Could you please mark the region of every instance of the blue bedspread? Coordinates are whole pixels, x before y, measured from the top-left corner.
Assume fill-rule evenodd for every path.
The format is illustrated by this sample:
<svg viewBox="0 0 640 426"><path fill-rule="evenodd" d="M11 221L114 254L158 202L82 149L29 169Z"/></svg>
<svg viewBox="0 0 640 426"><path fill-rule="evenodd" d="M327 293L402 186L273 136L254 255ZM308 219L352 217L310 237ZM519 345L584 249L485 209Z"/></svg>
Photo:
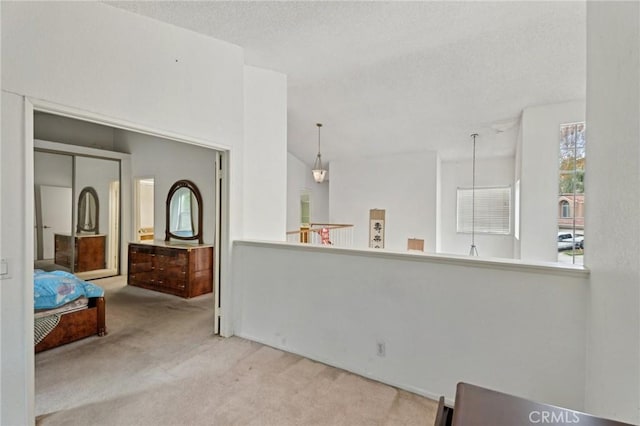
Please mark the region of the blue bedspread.
<svg viewBox="0 0 640 426"><path fill-rule="evenodd" d="M70 273L62 271L55 271L47 272L40 270L34 270L34 309L49 309L61 306L82 296L89 297L100 297L104 295L104 290L98 286L82 280Z"/></svg>

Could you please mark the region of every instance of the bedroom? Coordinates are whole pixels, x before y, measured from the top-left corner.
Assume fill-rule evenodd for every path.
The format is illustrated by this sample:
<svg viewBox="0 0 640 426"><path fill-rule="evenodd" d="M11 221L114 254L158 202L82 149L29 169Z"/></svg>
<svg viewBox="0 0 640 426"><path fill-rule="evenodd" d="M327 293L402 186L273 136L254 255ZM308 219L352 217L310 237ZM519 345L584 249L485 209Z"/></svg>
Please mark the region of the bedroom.
<svg viewBox="0 0 640 426"><path fill-rule="evenodd" d="M143 93L143 97L148 98L168 89L157 84L157 80L147 78L163 73L163 69L141 65L137 68L110 70L104 71L104 67L110 67L110 61L126 64L132 55L147 59L148 55L141 52L130 53L136 50L136 45L115 44L111 34L96 33L87 27L86 33L93 34L92 41L106 44L106 50L117 57L102 61L94 66L79 59L96 53L94 47L79 41L82 54L77 56L69 53L64 49L60 52L59 44L55 41L43 49L40 43L47 43L46 37L30 37L26 30L29 47L40 54L35 58L26 58L18 52L13 51L14 56L22 65L14 64L19 70L28 70L41 68L54 69L62 62L67 63L81 64L82 71L77 73L71 78L53 73L46 84L27 74L21 75L3 67L3 89L11 92L3 92L3 176L17 176L22 193L29 193L29 173L24 173L24 169L28 169L28 163L9 164L8 168L4 167L11 158L25 158L24 148L22 144L12 143L5 145L5 140L23 141L23 126L28 119L23 114L25 103L21 95L27 95L36 99L48 99L64 105L70 105L86 110L98 111L106 116L126 118L157 128L171 127L175 131L203 136L214 145L213 141L226 141L228 146L240 146L243 125L241 121L243 97L240 90L244 76L239 52L233 52L221 62L236 64L234 70L227 75L229 84L216 86L219 94L232 92L235 94L217 102L215 99L204 100L194 93L196 103L201 101L207 111L196 119L190 114L180 113L191 110L188 105L195 100L193 96L188 103L183 96L177 95L176 103L181 105L163 105L152 115L134 94ZM264 171L281 185L286 180L277 172L286 168L283 164L283 159L272 154L263 162L256 158L243 165L242 157L231 158L232 172L236 169L234 188L240 192L232 193L232 208L234 215L243 217L243 223L235 222L230 231L230 236L234 239L245 237L274 239L259 233L274 228L261 226L261 217L256 217L254 209L244 209L241 201L246 197L247 201L261 205L262 196L269 188L268 183L263 180L264 173L243 177L241 170L259 170ZM14 273L20 275L31 265L23 264L21 252L28 252L27 246L31 236L22 216L31 211L27 201L18 194L3 193L3 202L26 207L3 212L3 224L12 223L14 228L3 228L3 241L8 238L17 245L13 247L3 247L9 258L14 258L19 263ZM74 11L66 10L59 11L58 7L50 9L48 15L57 17L52 22L37 10L30 11L27 15L17 14L18 23L33 18L49 35L66 34L66 26L74 27L82 26L84 22L92 22L95 15L84 4ZM125 28L129 39L144 40L149 42L144 44L153 51L162 52L162 47L153 40L148 40L135 29L143 23L146 28L155 27L146 20L118 14L117 18L105 9L105 14L107 21L112 18ZM12 371L3 368L3 381L25 390L15 395L29 395L28 365L29 361L28 356L26 362L15 361L18 367ZM11 299L20 299L24 297L18 289L11 286L13 282L7 280L3 297L3 315L9 316L2 319L18 318L21 324L28 321L21 310L4 310L4 306L10 306ZM26 347L24 340L19 333L3 329L3 342L17 348ZM171 45L175 47L175 38L180 39L184 34L174 28L164 28L159 34L165 34L167 39L172 39ZM8 407L24 405L17 401L13 406L14 399L22 400L13 394L11 399L3 402L3 407L12 415L23 415ZM89 83L98 79L104 80L104 75L122 75L123 71L128 77L118 79L118 84L114 83L115 79L106 78L106 83L100 87ZM192 36L188 40L208 52L211 47L210 42L204 43L201 37ZM604 268L616 262L601 252L600 268ZM271 79L275 87L282 84L275 75L266 72L259 74L267 80ZM593 320L595 324L608 328L614 325L609 322L601 322L600 315L597 311ZM220 68L200 63L204 69L208 69L211 75L219 76ZM12 361L23 356L22 351L14 357L10 351L3 359L3 363ZM615 160L605 154L600 161L615 165ZM273 204L281 204L284 199L280 193L272 192L278 198ZM631 280L625 280L614 284L625 289ZM167 72L166 78L160 80L164 83L174 81L171 73ZM597 287L605 283L592 277L591 283ZM616 377L625 368L619 367L610 372ZM73 16L77 18L72 25L64 15ZM623 335L616 335L622 342L624 335L623 328L615 327ZM602 29L595 19L593 31ZM216 44L216 52L224 51L225 47ZM3 21L3 35L10 23ZM624 306L623 312L632 312L632 307ZM75 88L67 82L72 79L79 87ZM7 48L12 49L12 44L3 45L3 53ZM179 92L179 88L171 84L169 89ZM623 146L632 150L635 145L628 143ZM56 26L55 22L64 22L68 25ZM596 330L594 337L604 339ZM617 298L617 303L634 298L625 297L623 301ZM35 60L36 64L23 64L24 60L28 63ZM629 334L635 335L632 330L635 326L629 328ZM121 50L132 54L120 55ZM201 82L208 82L208 78L202 77ZM194 55L188 59L198 62ZM284 150L280 150L278 155L284 156ZM50 55L47 48L57 53ZM122 89L121 84L127 85L126 91ZM166 114L166 109L170 109L173 114ZM634 201L625 197L625 203ZM628 383L625 379L621 377L621 383ZM94 80L87 79L87 75L93 76ZM3 17L7 13L3 5ZM605 111L597 111L608 117ZM597 135L597 123L593 121L595 127ZM610 379L613 384L618 382L614 379ZM199 114L200 110L195 109L194 113ZM259 152L262 147L256 143ZM59 46L54 50L51 45ZM630 347L629 353L635 353ZM606 395L599 396L606 400ZM227 120L218 117L232 118ZM630 252L629 259L634 255ZM268 130L262 134L269 134ZM250 141L248 146L253 147ZM598 394L594 389L592 393ZM593 164L598 165L598 160ZM18 34L24 34L21 30ZM635 341L631 338L627 341Z"/></svg>
<svg viewBox="0 0 640 426"><path fill-rule="evenodd" d="M219 151L181 144L178 142L80 120L39 112L34 114L34 178L36 199L35 212L37 230L34 234L35 264L36 270L72 272L81 279L94 279L126 274L129 243L165 239L167 193L175 181L188 179L200 189L200 205L203 215L200 231L203 240L210 244L216 243L216 219L219 213L219 201L216 192L216 166L219 162ZM133 184L142 179L151 185L149 205L144 205ZM135 225L140 222L139 213L144 208L149 211L144 231ZM91 203L84 207L82 201L88 187L94 194ZM68 244L69 234L76 240L75 244ZM92 223L91 229L86 228L86 223ZM99 245L87 241L98 240Z"/></svg>

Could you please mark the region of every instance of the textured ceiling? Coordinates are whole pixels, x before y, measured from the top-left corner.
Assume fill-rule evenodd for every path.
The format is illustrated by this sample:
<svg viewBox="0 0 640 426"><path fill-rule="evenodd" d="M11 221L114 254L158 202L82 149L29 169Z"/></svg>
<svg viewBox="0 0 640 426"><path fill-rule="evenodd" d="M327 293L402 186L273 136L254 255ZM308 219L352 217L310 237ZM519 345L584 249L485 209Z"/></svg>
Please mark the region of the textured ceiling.
<svg viewBox="0 0 640 426"><path fill-rule="evenodd" d="M506 130L526 106L586 98L586 7L584 2L432 2L402 2L398 1L358 2L295 1L281 2L249 1L185 2L106 2L111 5L236 44L244 48L246 64L279 71L288 75L288 151L309 164L313 162L317 146L317 122L322 122L322 152L324 160L437 149L444 159L465 158L471 154L470 133L478 132L478 156L513 155L516 127Z"/></svg>

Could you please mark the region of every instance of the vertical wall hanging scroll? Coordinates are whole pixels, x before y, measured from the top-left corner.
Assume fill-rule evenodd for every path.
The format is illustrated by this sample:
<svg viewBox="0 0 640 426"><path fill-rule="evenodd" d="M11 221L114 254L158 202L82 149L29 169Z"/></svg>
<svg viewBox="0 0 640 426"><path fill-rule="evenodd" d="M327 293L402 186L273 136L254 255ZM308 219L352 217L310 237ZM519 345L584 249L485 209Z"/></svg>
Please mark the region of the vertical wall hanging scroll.
<svg viewBox="0 0 640 426"><path fill-rule="evenodd" d="M370 222L369 243L369 247L374 248L384 248L385 215L385 210L377 209L370 209Z"/></svg>

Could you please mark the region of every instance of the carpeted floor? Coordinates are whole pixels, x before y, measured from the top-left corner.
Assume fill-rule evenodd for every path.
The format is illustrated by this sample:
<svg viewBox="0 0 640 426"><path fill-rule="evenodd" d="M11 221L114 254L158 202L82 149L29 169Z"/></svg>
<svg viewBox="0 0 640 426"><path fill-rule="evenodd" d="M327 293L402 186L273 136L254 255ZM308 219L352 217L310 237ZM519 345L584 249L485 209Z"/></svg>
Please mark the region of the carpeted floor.
<svg viewBox="0 0 640 426"><path fill-rule="evenodd" d="M213 317L211 294L188 300L125 285L125 277L115 277L94 281L106 289L108 336L94 337L36 354L36 425L43 425L266 425L281 426L300 425L433 425L436 402L308 359L236 337L226 339L211 335Z"/></svg>

